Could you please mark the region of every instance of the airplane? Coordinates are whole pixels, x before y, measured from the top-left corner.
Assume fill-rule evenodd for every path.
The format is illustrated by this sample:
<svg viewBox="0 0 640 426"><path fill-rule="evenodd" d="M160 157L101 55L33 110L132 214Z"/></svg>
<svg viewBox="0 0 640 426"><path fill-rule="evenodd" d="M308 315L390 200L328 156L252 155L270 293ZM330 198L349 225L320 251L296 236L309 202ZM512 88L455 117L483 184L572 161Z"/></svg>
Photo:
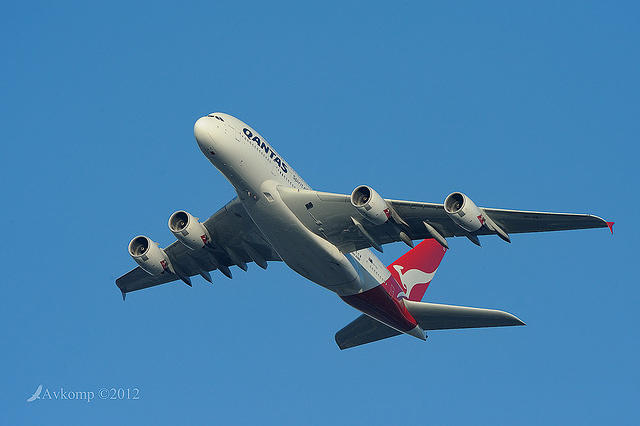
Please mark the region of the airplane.
<svg viewBox="0 0 640 426"><path fill-rule="evenodd" d="M335 340L341 350L403 334L426 340L425 331L432 330L525 325L518 317L504 311L420 302L448 247L447 237L465 237L480 247L479 235L496 235L507 243L511 241L510 234L608 227L613 234L613 223L592 215L509 210L479 207L463 192L452 192L442 204L384 199L369 185L356 186L351 195L314 191L268 141L251 126L228 114L217 112L199 118L194 124L194 135L201 152L216 167L235 189L238 195L204 222L182 209L169 216L168 226L178 240L163 249L147 236L139 235L130 240L128 252L139 266L115 280L124 300L129 292L179 280L191 286L191 277L198 275L212 284L210 271L217 270L232 279L231 265L246 271L250 261L266 270L269 261L282 261L301 276L337 294L342 300L363 314L335 334ZM383 251L383 245L402 241L412 249L387 268L371 250ZM413 240L424 240L415 246Z"/></svg>

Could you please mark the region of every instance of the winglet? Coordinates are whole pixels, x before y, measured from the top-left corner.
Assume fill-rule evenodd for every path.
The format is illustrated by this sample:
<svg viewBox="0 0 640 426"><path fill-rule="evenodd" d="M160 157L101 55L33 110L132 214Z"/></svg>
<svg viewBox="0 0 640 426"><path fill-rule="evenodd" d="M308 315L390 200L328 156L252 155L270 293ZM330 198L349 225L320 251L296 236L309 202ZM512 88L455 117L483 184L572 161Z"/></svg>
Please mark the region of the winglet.
<svg viewBox="0 0 640 426"><path fill-rule="evenodd" d="M122 296L123 301L125 301L126 297L126 292L123 290L121 290Z"/></svg>
<svg viewBox="0 0 640 426"><path fill-rule="evenodd" d="M610 229L612 236L613 234L613 224L614 226L615 222L606 222L608 227Z"/></svg>

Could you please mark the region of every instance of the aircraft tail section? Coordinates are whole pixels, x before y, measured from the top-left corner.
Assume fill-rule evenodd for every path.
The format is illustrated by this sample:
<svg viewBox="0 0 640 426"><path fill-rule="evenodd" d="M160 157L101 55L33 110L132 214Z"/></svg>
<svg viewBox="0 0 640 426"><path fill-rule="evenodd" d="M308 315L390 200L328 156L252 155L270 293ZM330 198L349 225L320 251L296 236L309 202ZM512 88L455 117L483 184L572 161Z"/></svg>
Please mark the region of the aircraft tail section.
<svg viewBox="0 0 640 426"><path fill-rule="evenodd" d="M335 334L335 340L341 350L373 342L402 334L402 333L364 314L357 318Z"/></svg>
<svg viewBox="0 0 640 426"><path fill-rule="evenodd" d="M388 269L396 282L408 298L400 299L405 309L417 323L420 332L430 330L514 326L525 325L522 321L510 313L497 310L420 302L438 267L444 256L446 249L433 239L426 239L390 265ZM402 334L401 332L367 315L362 315L336 333L335 340L341 350L373 342Z"/></svg>
<svg viewBox="0 0 640 426"><path fill-rule="evenodd" d="M515 326L526 325L520 319L509 313L497 310L419 302L405 300L404 303L407 309L415 319L422 330L432 330L455 329L494 327ZM335 340L341 350L373 342L402 334L390 327L366 315L362 315L335 334Z"/></svg>
<svg viewBox="0 0 640 426"><path fill-rule="evenodd" d="M425 239L416 246L387 267L391 274L397 282L403 289L409 300L414 301L421 301L435 273L447 250L434 239Z"/></svg>

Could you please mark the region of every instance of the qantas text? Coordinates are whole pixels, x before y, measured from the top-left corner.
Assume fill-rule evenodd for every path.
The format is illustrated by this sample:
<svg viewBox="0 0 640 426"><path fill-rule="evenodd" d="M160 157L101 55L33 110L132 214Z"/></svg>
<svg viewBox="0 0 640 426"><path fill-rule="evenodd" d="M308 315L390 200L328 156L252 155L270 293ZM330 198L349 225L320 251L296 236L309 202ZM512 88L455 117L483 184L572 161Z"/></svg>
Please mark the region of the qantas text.
<svg viewBox="0 0 640 426"><path fill-rule="evenodd" d="M252 132L249 129L245 128L243 130L244 135L250 140L254 142L266 152L270 157L281 169L284 173L288 172L287 166L265 142L260 140L259 136L254 136Z"/></svg>

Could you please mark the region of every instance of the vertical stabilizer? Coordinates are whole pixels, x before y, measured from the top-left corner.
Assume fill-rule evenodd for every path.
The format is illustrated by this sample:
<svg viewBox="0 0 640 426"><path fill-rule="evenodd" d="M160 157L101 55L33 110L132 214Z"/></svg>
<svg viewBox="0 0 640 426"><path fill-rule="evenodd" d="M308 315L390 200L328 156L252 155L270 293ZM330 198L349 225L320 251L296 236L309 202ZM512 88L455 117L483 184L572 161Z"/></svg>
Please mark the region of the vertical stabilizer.
<svg viewBox="0 0 640 426"><path fill-rule="evenodd" d="M405 254L390 265L387 268L397 282L403 289L409 300L416 301L420 301L423 297L441 262L447 249L433 239L426 239Z"/></svg>

